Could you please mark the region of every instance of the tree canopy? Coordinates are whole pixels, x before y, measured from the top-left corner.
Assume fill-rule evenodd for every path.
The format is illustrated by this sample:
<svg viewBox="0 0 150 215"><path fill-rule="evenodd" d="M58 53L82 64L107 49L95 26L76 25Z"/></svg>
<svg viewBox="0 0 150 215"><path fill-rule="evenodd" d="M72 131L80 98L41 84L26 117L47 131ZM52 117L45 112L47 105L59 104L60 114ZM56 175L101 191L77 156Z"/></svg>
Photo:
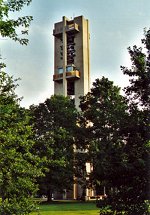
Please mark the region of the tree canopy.
<svg viewBox="0 0 150 215"><path fill-rule="evenodd" d="M19 100L15 92L16 84L14 79L3 72L0 72L0 136L0 194L2 198L2 202L0 204L0 214L7 215L16 214L27 214L34 210L34 203L33 198L37 190L37 187L35 183L38 176L41 175L41 168L40 168L38 156L33 153L32 149L34 145L34 141L32 139L33 131L32 133L32 128L29 124L30 118L27 111L19 106Z"/></svg>
<svg viewBox="0 0 150 215"><path fill-rule="evenodd" d="M5 37L7 37L19 42L20 44L25 45L23 44L27 45L28 41L28 39L26 38L24 38L24 36L28 34L28 28L33 18L31 17L33 16L27 16L19 17L16 19L11 18L11 12L15 12L19 11L26 5L28 6L31 2L33 0L9 0L3 1L5 0L0 0L0 36ZM23 37L23 39L21 36L20 38L20 33Z"/></svg>
<svg viewBox="0 0 150 215"><path fill-rule="evenodd" d="M90 176L93 184L95 184L98 193L101 194L98 190L102 188L103 186L107 186L108 190L112 186L116 186L119 181L118 176L118 166L121 160L120 155L122 151L122 147L124 144L123 139L121 135L121 128L124 122L124 119L126 115L127 105L123 96L121 96L119 87L113 85L113 82L104 77L101 79L96 79L90 92L84 97L82 97L80 106L82 111L82 117L87 121L86 128L87 132L86 137L88 137L87 145L89 153L89 159L93 165L93 171Z"/></svg>
<svg viewBox="0 0 150 215"><path fill-rule="evenodd" d="M144 45L144 50L135 46L129 49L128 48L132 63L132 68L130 69L123 67L122 68L124 74L129 75L130 79L130 85L124 89L125 91L128 102L129 114L129 120L125 119L125 125L124 129L127 143L125 148L127 156L128 172L127 170L128 179L128 183L127 185L129 192L125 192L127 196L135 206L131 213L132 214L147 214L145 207L140 206L144 201L149 199L149 186L150 188L149 181L150 174L149 169L149 158L150 160L149 152L149 148L150 128L149 124L150 118L149 119L150 103L150 42L150 30L145 30L144 39L141 40Z"/></svg>
<svg viewBox="0 0 150 215"><path fill-rule="evenodd" d="M125 88L125 97L121 96L119 92L119 88L105 78L97 79L94 83L90 93L81 98L81 104L80 106L82 111L81 126L87 131L86 138L90 141L87 145L89 152L89 158L93 164L93 171L90 176L92 181L97 185L96 188L98 192L101 191L100 186L106 186L108 197L103 203L110 206L111 214L121 214L123 210L129 215L140 214L148 214L148 211L146 202L149 198L149 179L150 175L149 168L149 138L150 134L149 123L149 104L150 80L149 76L150 62L150 30L145 31L145 37L142 41L145 46L145 50L136 46L128 49L132 63L131 70L125 67L121 67L123 73L129 75L130 79L130 85ZM102 207L101 212L104 212Z"/></svg>
<svg viewBox="0 0 150 215"><path fill-rule="evenodd" d="M42 194L46 194L49 202L51 200L51 196L54 191L62 191L67 188L70 189L73 183L73 156L74 134L76 126L76 122L77 112L74 105L71 100L62 96L56 95L48 99L43 103L41 103L37 106L30 107L34 117L34 126L36 146L35 149L39 156L46 158L44 165L48 170L45 175L40 181L40 190Z"/></svg>
<svg viewBox="0 0 150 215"><path fill-rule="evenodd" d="M130 56L132 64L131 70L125 67L121 67L122 70L124 74L129 76L130 80L130 85L125 88L125 92L128 97L129 97L130 101L132 100L134 103L136 102L144 108L145 107L150 108L150 96L149 98L150 92L150 87L149 83L150 77L150 30L146 31L145 29L145 38L141 40L145 47L143 48L146 50L143 50L141 46L139 49L136 45L132 47L134 48L129 47L128 49Z"/></svg>

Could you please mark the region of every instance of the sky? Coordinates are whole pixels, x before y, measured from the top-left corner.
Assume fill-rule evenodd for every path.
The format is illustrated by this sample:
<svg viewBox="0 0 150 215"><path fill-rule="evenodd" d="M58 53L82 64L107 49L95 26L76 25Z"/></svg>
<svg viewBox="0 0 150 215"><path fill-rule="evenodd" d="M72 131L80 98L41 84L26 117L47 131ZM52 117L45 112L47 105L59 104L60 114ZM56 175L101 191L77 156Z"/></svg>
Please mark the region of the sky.
<svg viewBox="0 0 150 215"><path fill-rule="evenodd" d="M23 97L21 102L21 106L28 107L33 104L37 105L41 102L43 102L54 93L53 75L54 71L54 39L53 35L54 23L61 21L64 15L70 19L74 17L82 15L89 20L90 32L90 59L91 81L91 87L93 81L97 78L104 76L122 88L128 85L128 78L121 71L120 66L124 66L131 67L130 57L127 48L136 45L140 47L144 32L144 28L150 28L150 0L71 0L32 0L32 2L28 7L24 7L22 11L16 14L16 13L12 16L22 16L31 15L33 16L33 20L29 29L29 36L28 34L29 43L27 46L23 46L9 39L0 38L0 53L7 67L5 70L7 73L15 78L22 78L18 83L19 85L16 92L19 97Z"/></svg>

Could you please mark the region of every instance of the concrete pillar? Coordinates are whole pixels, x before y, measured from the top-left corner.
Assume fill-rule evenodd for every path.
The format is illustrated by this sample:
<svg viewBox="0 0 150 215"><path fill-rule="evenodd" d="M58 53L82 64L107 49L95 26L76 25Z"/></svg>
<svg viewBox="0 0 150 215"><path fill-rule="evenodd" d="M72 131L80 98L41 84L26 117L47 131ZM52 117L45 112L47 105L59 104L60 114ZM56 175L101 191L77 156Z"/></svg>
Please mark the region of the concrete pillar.
<svg viewBox="0 0 150 215"><path fill-rule="evenodd" d="M67 57L67 41L66 26L66 22L67 20L65 16L63 16L63 96L67 96L67 86L66 73Z"/></svg>

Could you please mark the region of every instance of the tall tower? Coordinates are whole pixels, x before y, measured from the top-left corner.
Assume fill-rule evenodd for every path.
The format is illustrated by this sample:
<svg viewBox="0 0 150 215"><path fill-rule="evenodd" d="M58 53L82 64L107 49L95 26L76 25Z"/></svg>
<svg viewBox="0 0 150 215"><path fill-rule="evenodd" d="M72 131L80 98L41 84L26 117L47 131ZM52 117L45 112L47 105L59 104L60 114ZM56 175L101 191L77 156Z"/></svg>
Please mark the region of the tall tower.
<svg viewBox="0 0 150 215"><path fill-rule="evenodd" d="M58 94L71 97L75 99L75 104L78 109L79 105L79 96L83 96L89 92L90 86L90 70L89 47L89 25L88 20L81 16L75 17L74 19L70 20L64 16L61 22L55 23L54 26L53 34L55 38L54 47L54 73L53 77L54 85L54 94L58 95Z"/></svg>
<svg viewBox="0 0 150 215"><path fill-rule="evenodd" d="M89 41L90 37L89 30L89 25L88 20L81 16L75 17L70 20L64 16L61 21L54 24L54 28L53 32L54 38L54 73L53 77L54 85L54 94L58 95L69 96L74 99L76 108L80 109L79 108L80 101L79 96L83 96L89 92L90 88L90 66L89 45ZM79 184L75 183L73 186L73 193L67 192L63 198L70 198L77 199L82 194L83 190ZM86 189L86 195L90 195L88 189ZM58 193L56 196L58 199Z"/></svg>

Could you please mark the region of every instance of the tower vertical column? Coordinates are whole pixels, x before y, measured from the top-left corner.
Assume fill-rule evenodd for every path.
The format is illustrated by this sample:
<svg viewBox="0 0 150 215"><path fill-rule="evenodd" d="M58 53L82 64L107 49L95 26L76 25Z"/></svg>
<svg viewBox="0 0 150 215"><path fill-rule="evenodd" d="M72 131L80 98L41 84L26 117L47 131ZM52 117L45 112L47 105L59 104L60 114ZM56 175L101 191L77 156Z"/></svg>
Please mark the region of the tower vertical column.
<svg viewBox="0 0 150 215"><path fill-rule="evenodd" d="M63 16L63 36L62 34L63 40L63 96L67 96L67 86L66 73L67 57L67 41L66 26L66 18L67 17Z"/></svg>
<svg viewBox="0 0 150 215"><path fill-rule="evenodd" d="M87 36L87 45L88 59L88 91L90 91L90 44L89 43L90 39L89 26L89 22L87 19L87 33L88 31Z"/></svg>

